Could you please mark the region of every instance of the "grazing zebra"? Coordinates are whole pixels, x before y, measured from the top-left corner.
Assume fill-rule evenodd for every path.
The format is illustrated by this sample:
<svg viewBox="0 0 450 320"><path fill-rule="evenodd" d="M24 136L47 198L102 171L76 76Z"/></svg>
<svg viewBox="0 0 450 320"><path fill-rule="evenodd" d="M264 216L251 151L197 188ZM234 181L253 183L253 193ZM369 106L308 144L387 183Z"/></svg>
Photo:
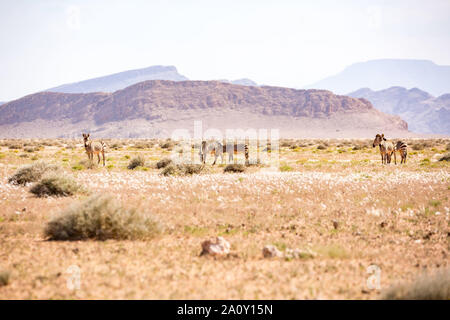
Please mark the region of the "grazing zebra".
<svg viewBox="0 0 450 320"><path fill-rule="evenodd" d="M105 166L105 150L106 144L102 141L98 142L90 140L90 134L84 134L83 132L84 146L87 154L90 161L93 161L93 157L96 153L98 157L98 165L100 162L100 153L102 154L103 158L103 166Z"/></svg>
<svg viewBox="0 0 450 320"><path fill-rule="evenodd" d="M407 151L407 144L401 141L398 141L395 146L394 153L394 160L396 165L396 154L397 152L400 154L401 158L401 164L404 163L406 163Z"/></svg>
<svg viewBox="0 0 450 320"><path fill-rule="evenodd" d="M379 146L381 156L382 164L389 164L391 161L391 157L394 152L394 144L386 139L383 134L377 134L373 142L373 147Z"/></svg>
<svg viewBox="0 0 450 320"><path fill-rule="evenodd" d="M218 157L220 156L223 164L224 159L223 156L224 153L228 153L229 158L228 161L233 161L233 154L239 152L237 151L241 151L245 153L246 164L250 163L249 162L249 149L247 144L228 143L225 145L217 141L212 142L202 141L199 153L201 163L206 163L206 157L208 153L214 151L215 159L213 164L214 166L216 162Z"/></svg>

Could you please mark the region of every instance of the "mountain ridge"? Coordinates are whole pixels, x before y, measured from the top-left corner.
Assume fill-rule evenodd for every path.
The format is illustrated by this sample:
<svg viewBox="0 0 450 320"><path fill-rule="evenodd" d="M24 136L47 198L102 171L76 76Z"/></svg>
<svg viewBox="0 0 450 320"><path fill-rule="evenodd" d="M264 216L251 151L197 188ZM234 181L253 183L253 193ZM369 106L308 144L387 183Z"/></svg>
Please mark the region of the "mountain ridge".
<svg viewBox="0 0 450 320"><path fill-rule="evenodd" d="M367 88L362 88L347 95L358 98L364 98L371 102L374 107L386 113L397 115L408 122L409 128L411 131L423 133L450 134L450 94L445 94L435 97L429 93L418 88L407 89L403 87L396 86L385 89L376 91Z"/></svg>
<svg viewBox="0 0 450 320"><path fill-rule="evenodd" d="M215 81L185 81L147 80L110 93L92 93L82 94L47 92L35 93L0 106L0 132L11 134L33 135L37 132L46 135L46 130L57 136L72 134L77 135L80 129L88 129L114 136L130 135L145 136L150 133L145 126L150 126L157 131L166 133L175 128L191 125L197 120L203 120L206 126L215 126L219 129L269 126L277 127L294 135L311 132L315 134L357 131L390 130L407 133L407 123L398 117L385 114L375 109L367 100L338 95L326 90L302 90L287 88L266 86L260 87L236 85ZM128 122L139 123L139 129L135 132L122 124ZM54 129L54 123L66 123L65 129ZM33 130L33 122L39 123L39 130ZM19 131L20 125L29 129ZM68 131L68 126L73 127L73 133Z"/></svg>

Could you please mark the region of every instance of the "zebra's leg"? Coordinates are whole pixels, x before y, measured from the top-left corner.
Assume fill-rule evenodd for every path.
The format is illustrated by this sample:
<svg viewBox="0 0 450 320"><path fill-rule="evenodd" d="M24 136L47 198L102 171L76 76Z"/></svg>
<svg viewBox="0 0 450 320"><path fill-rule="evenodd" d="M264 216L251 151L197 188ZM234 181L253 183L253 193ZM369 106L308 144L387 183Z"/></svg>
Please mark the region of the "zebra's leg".
<svg viewBox="0 0 450 320"><path fill-rule="evenodd" d="M102 151L103 161L103 166L105 166L105 155L104 151Z"/></svg>
<svg viewBox="0 0 450 320"><path fill-rule="evenodd" d="M396 152L394 152L394 160L396 166Z"/></svg>
<svg viewBox="0 0 450 320"><path fill-rule="evenodd" d="M98 164L99 164L101 160L100 155L100 153L97 154L98 158Z"/></svg>
<svg viewBox="0 0 450 320"><path fill-rule="evenodd" d="M215 165L217 160L218 156L219 155L215 154L215 158L213 164L211 165Z"/></svg>

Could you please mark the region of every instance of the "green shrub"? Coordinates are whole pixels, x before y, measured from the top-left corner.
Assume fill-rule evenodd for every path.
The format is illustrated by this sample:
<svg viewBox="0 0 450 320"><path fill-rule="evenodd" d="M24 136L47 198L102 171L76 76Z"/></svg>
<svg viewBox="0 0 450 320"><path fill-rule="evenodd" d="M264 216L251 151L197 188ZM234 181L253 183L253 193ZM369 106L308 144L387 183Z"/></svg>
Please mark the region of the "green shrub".
<svg viewBox="0 0 450 320"><path fill-rule="evenodd" d="M123 207L112 195L94 195L81 202L75 203L65 210L55 218L49 221L44 231L45 236L50 240L74 240L95 239L99 240L114 239L142 239L151 238L160 232L160 226L152 215L137 208L129 208Z"/></svg>
<svg viewBox="0 0 450 320"><path fill-rule="evenodd" d="M244 172L246 169L244 165L240 164L229 164L224 168L224 172L228 172L239 173Z"/></svg>
<svg viewBox="0 0 450 320"><path fill-rule="evenodd" d="M56 165L50 164L43 162L38 162L33 164L21 167L17 170L15 174L8 179L9 183L24 185L31 182L35 182L39 180L44 174L48 172L53 172L61 169Z"/></svg>
<svg viewBox="0 0 450 320"><path fill-rule="evenodd" d="M137 167L144 167L145 165L145 158L142 156L138 156L132 159L127 167L127 168L132 170L136 168Z"/></svg>
<svg viewBox="0 0 450 320"><path fill-rule="evenodd" d="M74 180L70 177L59 174L51 174L44 177L36 184L30 189L30 192L39 197L50 196L70 196L75 194L75 193L83 191L80 185Z"/></svg>

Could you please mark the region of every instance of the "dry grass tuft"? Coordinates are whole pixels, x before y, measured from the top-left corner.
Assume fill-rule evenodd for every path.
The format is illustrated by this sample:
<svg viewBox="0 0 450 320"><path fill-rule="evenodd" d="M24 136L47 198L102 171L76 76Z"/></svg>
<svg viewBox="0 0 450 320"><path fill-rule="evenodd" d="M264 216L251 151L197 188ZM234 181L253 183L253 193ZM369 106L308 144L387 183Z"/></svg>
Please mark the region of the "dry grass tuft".
<svg viewBox="0 0 450 320"><path fill-rule="evenodd" d="M50 240L75 240L94 239L98 240L115 239L146 239L151 238L160 232L160 226L153 216L136 208L124 208L113 196L107 195L94 195L81 202L75 203L49 222L46 227L44 232L46 237Z"/></svg>
<svg viewBox="0 0 450 320"><path fill-rule="evenodd" d="M132 170L138 167L144 167L145 165L145 158L142 156L138 156L134 158L133 158L128 165L127 168Z"/></svg>
<svg viewBox="0 0 450 320"><path fill-rule="evenodd" d="M450 268L438 271L435 275L423 275L411 283L406 283L394 286L390 288L382 295L382 299L395 300L450 300Z"/></svg>
<svg viewBox="0 0 450 320"><path fill-rule="evenodd" d="M64 175L56 174L52 174L46 176L31 188L29 191L38 197L51 196L69 196L73 195L78 192L83 191L82 187L74 180L70 177Z"/></svg>
<svg viewBox="0 0 450 320"><path fill-rule="evenodd" d="M61 169L57 165L49 164L45 162L37 162L37 163L25 166L19 168L15 174L8 179L9 183L24 185L31 182L35 182L39 180L45 173L53 171L57 171Z"/></svg>
<svg viewBox="0 0 450 320"><path fill-rule="evenodd" d="M240 173L245 171L245 166L241 164L229 164L224 168L224 172Z"/></svg>

